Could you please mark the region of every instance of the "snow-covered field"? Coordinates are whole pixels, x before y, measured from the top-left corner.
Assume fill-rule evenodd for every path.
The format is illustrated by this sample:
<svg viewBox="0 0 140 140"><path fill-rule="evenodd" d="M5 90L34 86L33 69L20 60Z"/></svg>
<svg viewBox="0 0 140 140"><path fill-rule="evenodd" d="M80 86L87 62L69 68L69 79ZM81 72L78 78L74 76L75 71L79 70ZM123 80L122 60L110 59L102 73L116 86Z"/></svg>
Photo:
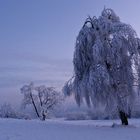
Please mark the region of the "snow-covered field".
<svg viewBox="0 0 140 140"><path fill-rule="evenodd" d="M119 121L110 120L112 121L106 120L98 121L92 120L78 121L65 121L62 119L58 119L48 120L44 122L37 120L24 120L4 119L0 119L0 140L140 140L140 119L134 119L130 120L130 125L126 127L125 126L121 126ZM111 124L115 123L115 125Z"/></svg>

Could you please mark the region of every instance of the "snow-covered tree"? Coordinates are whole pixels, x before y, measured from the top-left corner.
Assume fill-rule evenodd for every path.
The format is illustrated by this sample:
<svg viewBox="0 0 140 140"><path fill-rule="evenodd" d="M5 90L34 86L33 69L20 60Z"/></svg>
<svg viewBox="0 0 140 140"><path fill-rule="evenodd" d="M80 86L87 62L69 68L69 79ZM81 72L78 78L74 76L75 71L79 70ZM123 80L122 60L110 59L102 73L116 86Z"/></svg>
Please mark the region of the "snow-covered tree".
<svg viewBox="0 0 140 140"><path fill-rule="evenodd" d="M59 104L62 102L63 98L58 91L54 90L56 89L52 87L38 86L39 87L35 87L36 92L37 90L39 102L41 111L40 115L41 113L41 119L44 120L45 120L46 117L48 112L53 109Z"/></svg>
<svg viewBox="0 0 140 140"><path fill-rule="evenodd" d="M24 94L23 105L24 106L32 104L37 115L41 120L45 120L49 111L53 109L63 100L63 98L58 91L54 90L56 89L52 87L48 87L44 86L45 85L35 87L33 83L31 83L31 84L23 86L21 89L21 93Z"/></svg>
<svg viewBox="0 0 140 140"><path fill-rule="evenodd" d="M5 118L18 118L16 111L15 111L9 103L5 103L1 105L0 110L0 117Z"/></svg>
<svg viewBox="0 0 140 140"><path fill-rule="evenodd" d="M120 19L115 13L112 9L104 9L99 17L88 17L79 33L78 37L77 37L74 55L73 61L74 67L74 74L73 78L68 81L64 86L63 90L66 95L70 95L73 93L77 102L79 106L84 98L88 106L92 104L96 106L99 104L104 104L106 111L110 112L117 108L120 118L123 124L127 125L128 123L127 117L131 110L135 97L136 92L139 90L140 84L140 65L139 59L140 43L140 39L138 38L136 33L131 26L120 21Z"/></svg>

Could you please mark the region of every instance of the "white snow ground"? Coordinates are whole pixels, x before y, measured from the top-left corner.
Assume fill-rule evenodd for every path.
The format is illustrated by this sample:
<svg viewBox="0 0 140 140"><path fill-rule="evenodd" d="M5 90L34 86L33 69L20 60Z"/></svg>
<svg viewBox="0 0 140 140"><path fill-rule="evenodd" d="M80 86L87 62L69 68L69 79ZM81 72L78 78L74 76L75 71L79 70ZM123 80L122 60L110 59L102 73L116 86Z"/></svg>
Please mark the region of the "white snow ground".
<svg viewBox="0 0 140 140"><path fill-rule="evenodd" d="M0 119L0 140L140 140L140 119L134 119L130 120L130 125L126 127L125 126L121 126L119 121L109 120L104 120L98 121L94 120L72 121L65 121L62 119L58 119L48 120L44 122L37 120L25 120L5 119ZM112 127L113 122L115 123L114 127Z"/></svg>

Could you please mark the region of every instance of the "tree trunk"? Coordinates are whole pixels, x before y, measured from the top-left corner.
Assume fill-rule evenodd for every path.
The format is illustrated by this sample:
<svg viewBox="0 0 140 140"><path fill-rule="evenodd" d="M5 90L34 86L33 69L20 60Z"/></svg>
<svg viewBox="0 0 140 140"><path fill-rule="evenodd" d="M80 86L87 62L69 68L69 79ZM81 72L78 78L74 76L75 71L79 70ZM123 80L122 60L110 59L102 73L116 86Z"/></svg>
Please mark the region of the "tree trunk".
<svg viewBox="0 0 140 140"><path fill-rule="evenodd" d="M38 117L39 119L40 117L40 115L39 114L36 106L33 98L32 93L30 93L30 95L32 102L33 106Z"/></svg>
<svg viewBox="0 0 140 140"><path fill-rule="evenodd" d="M127 114L124 112L120 110L119 113L120 118L122 123L122 125L128 125L128 121Z"/></svg>
<svg viewBox="0 0 140 140"><path fill-rule="evenodd" d="M44 112L43 110L42 115L42 120L45 121L46 117L45 113Z"/></svg>

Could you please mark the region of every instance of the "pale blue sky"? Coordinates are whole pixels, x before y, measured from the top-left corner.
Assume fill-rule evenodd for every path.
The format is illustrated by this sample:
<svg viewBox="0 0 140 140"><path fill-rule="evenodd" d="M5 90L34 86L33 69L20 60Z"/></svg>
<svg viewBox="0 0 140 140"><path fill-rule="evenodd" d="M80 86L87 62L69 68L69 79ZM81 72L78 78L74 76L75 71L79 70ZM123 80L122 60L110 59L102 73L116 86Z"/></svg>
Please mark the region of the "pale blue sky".
<svg viewBox="0 0 140 140"><path fill-rule="evenodd" d="M139 17L140 9L140 0L0 0L0 80L0 98L5 94L5 101L7 96L11 97L16 94L19 94L19 90L22 85L27 83L31 81L35 81L35 83L43 83L43 84L56 86L61 88L66 79L72 75L72 60L74 48L75 41L79 31L82 26L84 21L88 15L95 16L99 16L104 7L111 8L118 14L123 22L127 23L132 25L140 36L140 15Z"/></svg>

